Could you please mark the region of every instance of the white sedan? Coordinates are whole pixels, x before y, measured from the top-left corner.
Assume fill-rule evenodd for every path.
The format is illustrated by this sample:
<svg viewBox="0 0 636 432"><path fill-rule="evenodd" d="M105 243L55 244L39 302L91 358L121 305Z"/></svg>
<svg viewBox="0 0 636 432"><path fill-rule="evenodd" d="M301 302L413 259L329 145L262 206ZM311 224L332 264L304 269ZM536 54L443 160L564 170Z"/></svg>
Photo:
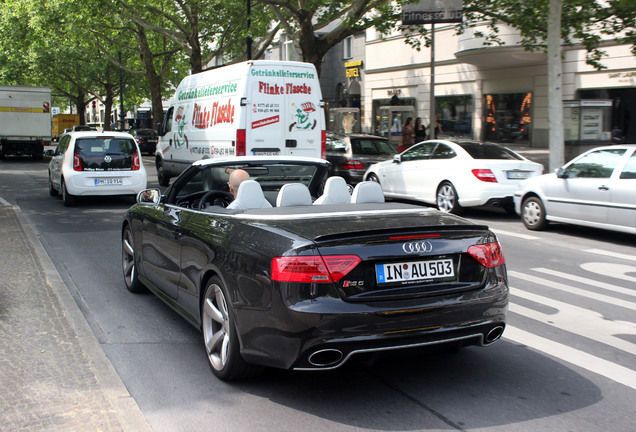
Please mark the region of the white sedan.
<svg viewBox="0 0 636 432"><path fill-rule="evenodd" d="M521 215L524 225L531 230L545 229L549 221L562 222L623 232L636 234L636 145L616 145L592 149L575 158L554 173L547 174L522 182L514 195L515 209Z"/></svg>
<svg viewBox="0 0 636 432"><path fill-rule="evenodd" d="M459 215L463 207L490 205L500 205L510 213L514 212L512 196L520 181L543 174L543 165L531 161L507 148L493 143L483 143L471 141L430 140L416 144L390 160L371 165L365 174L364 180L379 182L386 198L392 198L414 200L436 205L439 210Z"/></svg>

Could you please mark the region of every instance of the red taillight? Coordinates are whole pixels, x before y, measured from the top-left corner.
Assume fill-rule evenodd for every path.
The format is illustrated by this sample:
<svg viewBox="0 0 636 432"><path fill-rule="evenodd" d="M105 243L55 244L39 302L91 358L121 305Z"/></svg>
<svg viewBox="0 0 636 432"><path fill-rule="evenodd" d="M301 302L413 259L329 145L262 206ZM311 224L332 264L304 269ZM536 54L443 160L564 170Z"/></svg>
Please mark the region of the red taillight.
<svg viewBox="0 0 636 432"><path fill-rule="evenodd" d="M142 144L143 142L143 140L138 138L135 139L135 140L138 144Z"/></svg>
<svg viewBox="0 0 636 432"><path fill-rule="evenodd" d="M132 170L139 170L140 168L140 158L139 153L135 153L133 156L132 163Z"/></svg>
<svg viewBox="0 0 636 432"><path fill-rule="evenodd" d="M468 254L476 260L482 265L487 268L495 267L504 264L505 260L502 249L499 243L495 241L495 243L482 244L470 246L468 249Z"/></svg>
<svg viewBox="0 0 636 432"><path fill-rule="evenodd" d="M321 130L321 157L322 159L326 159L326 130Z"/></svg>
<svg viewBox="0 0 636 432"><path fill-rule="evenodd" d="M364 166L362 162L358 160L349 160L342 164L342 168L345 169L356 169L360 170L364 169Z"/></svg>
<svg viewBox="0 0 636 432"><path fill-rule="evenodd" d="M244 129L238 129L236 135L236 144L235 146L236 156L245 156L246 154L246 130Z"/></svg>
<svg viewBox="0 0 636 432"><path fill-rule="evenodd" d="M497 183L497 180L493 172L489 169L473 169L472 172L479 180L486 182L490 182Z"/></svg>
<svg viewBox="0 0 636 432"><path fill-rule="evenodd" d="M272 280L281 282L320 283L336 282L342 278L356 266L361 260L359 257L351 255L339 255L337 256L310 256L278 257L272 259Z"/></svg>
<svg viewBox="0 0 636 432"><path fill-rule="evenodd" d="M79 154L75 153L74 155L73 162L73 169L76 171L82 171L81 162L82 162L81 158Z"/></svg>

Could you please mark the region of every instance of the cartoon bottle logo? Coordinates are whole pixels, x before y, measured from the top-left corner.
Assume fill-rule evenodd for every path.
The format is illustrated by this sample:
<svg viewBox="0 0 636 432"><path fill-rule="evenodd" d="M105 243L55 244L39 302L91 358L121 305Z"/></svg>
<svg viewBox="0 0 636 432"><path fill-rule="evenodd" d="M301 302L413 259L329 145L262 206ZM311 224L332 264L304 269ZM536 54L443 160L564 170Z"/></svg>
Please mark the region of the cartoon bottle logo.
<svg viewBox="0 0 636 432"><path fill-rule="evenodd" d="M185 116L184 112L185 110L183 106L179 106L177 110L175 117L176 131L175 138L175 142L176 148L180 148L185 144L187 149L188 145L188 142L184 132L185 124Z"/></svg>

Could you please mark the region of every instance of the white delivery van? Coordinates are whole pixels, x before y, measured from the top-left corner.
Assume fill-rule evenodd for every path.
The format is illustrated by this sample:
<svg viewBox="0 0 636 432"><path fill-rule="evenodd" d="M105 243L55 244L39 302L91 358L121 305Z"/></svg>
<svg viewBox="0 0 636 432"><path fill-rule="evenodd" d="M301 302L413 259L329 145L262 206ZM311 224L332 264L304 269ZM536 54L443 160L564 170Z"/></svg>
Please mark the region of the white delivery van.
<svg viewBox="0 0 636 432"><path fill-rule="evenodd" d="M298 62L256 60L226 66L192 75L183 79L176 90L162 124L158 125L159 140L156 152L156 166L160 185L167 186L171 177L178 175L195 160L225 156L262 155L292 155L324 158L326 141L323 103L318 76L313 64Z"/></svg>

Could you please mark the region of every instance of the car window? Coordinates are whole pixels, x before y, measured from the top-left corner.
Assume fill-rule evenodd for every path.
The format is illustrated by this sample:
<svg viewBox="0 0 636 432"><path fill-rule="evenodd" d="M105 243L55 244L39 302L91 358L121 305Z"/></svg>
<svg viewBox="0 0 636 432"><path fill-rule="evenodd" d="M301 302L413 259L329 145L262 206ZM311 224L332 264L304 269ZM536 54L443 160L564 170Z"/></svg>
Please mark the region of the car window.
<svg viewBox="0 0 636 432"><path fill-rule="evenodd" d="M435 149L430 159L451 159L457 156L456 152L449 146L440 142Z"/></svg>
<svg viewBox="0 0 636 432"><path fill-rule="evenodd" d="M58 145L56 149L56 154L63 154L66 150L68 147L70 139L70 135L65 135L67 136L63 136Z"/></svg>
<svg viewBox="0 0 636 432"><path fill-rule="evenodd" d="M166 117L166 123L164 132L170 132L172 129L172 124L174 111L174 107L170 107Z"/></svg>
<svg viewBox="0 0 636 432"><path fill-rule="evenodd" d="M623 179L636 179L636 151L635 151L628 160L626 164L621 173L620 178Z"/></svg>
<svg viewBox="0 0 636 432"><path fill-rule="evenodd" d="M437 143L435 142L424 142L411 147L404 152L401 157L401 161L421 160L430 158L431 154Z"/></svg>
<svg viewBox="0 0 636 432"><path fill-rule="evenodd" d="M516 160L524 160L521 156L504 147L495 144L474 142L460 142L459 145L474 159L493 159Z"/></svg>
<svg viewBox="0 0 636 432"><path fill-rule="evenodd" d="M326 150L329 151L337 152L342 153L346 153L347 149L347 146L345 141L341 139L337 138L328 137L326 141Z"/></svg>
<svg viewBox="0 0 636 432"><path fill-rule="evenodd" d="M134 141L128 138L101 137L97 138L77 138L74 151L82 156L94 156L119 154L130 155L134 154L136 151L136 147Z"/></svg>
<svg viewBox="0 0 636 432"><path fill-rule="evenodd" d="M354 154L367 155L392 155L397 152L396 148L388 140L372 139L352 139L352 149Z"/></svg>
<svg viewBox="0 0 636 432"><path fill-rule="evenodd" d="M625 149L604 149L591 152L567 166L566 171L568 178L609 178L625 152Z"/></svg>

